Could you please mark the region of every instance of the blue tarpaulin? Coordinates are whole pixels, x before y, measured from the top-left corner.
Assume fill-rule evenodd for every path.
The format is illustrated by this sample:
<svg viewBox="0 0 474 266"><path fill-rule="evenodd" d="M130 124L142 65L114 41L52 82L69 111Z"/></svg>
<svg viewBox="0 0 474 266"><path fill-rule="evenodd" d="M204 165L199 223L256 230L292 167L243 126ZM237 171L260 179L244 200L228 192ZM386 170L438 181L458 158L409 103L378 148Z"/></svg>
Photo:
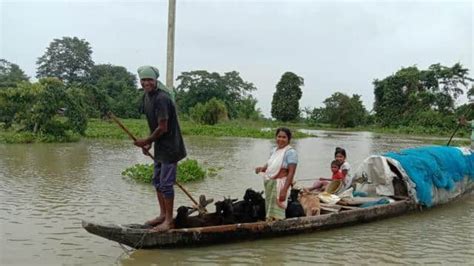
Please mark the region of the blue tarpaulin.
<svg viewBox="0 0 474 266"><path fill-rule="evenodd" d="M474 180L474 154L464 155L459 148L443 146L429 146L402 150L398 153L392 152L384 154L384 156L392 158L398 161L411 179L416 185L417 198L419 202L427 206L431 206L433 197L432 192L433 186L451 191L455 186L455 182L462 180L466 175Z"/></svg>

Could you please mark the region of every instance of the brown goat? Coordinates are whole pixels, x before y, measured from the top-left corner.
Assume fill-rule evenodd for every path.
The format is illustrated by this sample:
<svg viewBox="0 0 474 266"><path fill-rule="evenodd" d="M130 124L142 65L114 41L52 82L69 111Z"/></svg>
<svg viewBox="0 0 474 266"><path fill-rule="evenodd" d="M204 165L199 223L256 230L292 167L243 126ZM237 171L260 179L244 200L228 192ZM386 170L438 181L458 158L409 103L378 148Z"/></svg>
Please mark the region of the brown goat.
<svg viewBox="0 0 474 266"><path fill-rule="evenodd" d="M311 216L320 215L321 210L320 201L317 195L309 192L302 191L299 195L298 200L302 206L306 216Z"/></svg>

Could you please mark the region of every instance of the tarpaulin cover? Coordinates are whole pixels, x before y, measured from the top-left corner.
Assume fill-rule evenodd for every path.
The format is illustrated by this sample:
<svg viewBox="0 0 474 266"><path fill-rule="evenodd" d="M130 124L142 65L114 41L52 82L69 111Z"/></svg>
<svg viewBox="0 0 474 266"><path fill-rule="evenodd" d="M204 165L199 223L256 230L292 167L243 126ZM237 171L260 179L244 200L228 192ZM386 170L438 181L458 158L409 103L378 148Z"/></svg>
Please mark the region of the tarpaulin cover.
<svg viewBox="0 0 474 266"><path fill-rule="evenodd" d="M455 183L463 180L466 176L474 181L474 154L469 152L465 153L460 149L455 147L441 146L430 146L402 150L399 152L392 152L382 155L387 157L392 158L398 161L406 172L411 180L416 184L416 195L419 202L427 206L431 206L433 201L433 186L439 189L443 189L450 191L454 189L456 185Z"/></svg>

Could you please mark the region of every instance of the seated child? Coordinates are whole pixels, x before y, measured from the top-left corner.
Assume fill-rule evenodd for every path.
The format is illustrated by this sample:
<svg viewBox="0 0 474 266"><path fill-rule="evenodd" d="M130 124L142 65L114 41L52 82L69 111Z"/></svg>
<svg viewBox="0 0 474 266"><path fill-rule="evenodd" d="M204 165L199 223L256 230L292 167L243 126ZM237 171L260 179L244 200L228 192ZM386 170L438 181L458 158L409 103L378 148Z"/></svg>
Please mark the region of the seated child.
<svg viewBox="0 0 474 266"><path fill-rule="evenodd" d="M340 170L340 164L337 160L333 160L331 163L331 169L332 175L331 179L325 178L321 178L314 183L311 187L307 188L305 188L309 191L317 190L321 191L325 189L330 182L331 181L337 180L341 180L345 179L343 174Z"/></svg>
<svg viewBox="0 0 474 266"><path fill-rule="evenodd" d="M340 170L343 174L343 178L344 190L348 189L351 186L352 182L352 176L350 173L351 168L350 164L346 161L346 153L345 149L338 147L335 150L335 160L339 162L340 166Z"/></svg>

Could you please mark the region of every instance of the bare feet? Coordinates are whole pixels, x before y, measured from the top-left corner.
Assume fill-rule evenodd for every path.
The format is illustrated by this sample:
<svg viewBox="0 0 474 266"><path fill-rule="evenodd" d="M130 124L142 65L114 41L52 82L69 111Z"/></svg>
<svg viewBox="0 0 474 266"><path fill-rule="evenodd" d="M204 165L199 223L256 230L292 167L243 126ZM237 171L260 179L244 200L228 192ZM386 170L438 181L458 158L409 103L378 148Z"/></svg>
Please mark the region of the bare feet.
<svg viewBox="0 0 474 266"><path fill-rule="evenodd" d="M173 228L173 224L171 223L164 222L162 223L150 230L152 232L164 232L169 230Z"/></svg>
<svg viewBox="0 0 474 266"><path fill-rule="evenodd" d="M165 217L163 216L157 216L157 217L151 220L145 222L146 225L149 225L154 227L158 225L163 223L165 219Z"/></svg>

